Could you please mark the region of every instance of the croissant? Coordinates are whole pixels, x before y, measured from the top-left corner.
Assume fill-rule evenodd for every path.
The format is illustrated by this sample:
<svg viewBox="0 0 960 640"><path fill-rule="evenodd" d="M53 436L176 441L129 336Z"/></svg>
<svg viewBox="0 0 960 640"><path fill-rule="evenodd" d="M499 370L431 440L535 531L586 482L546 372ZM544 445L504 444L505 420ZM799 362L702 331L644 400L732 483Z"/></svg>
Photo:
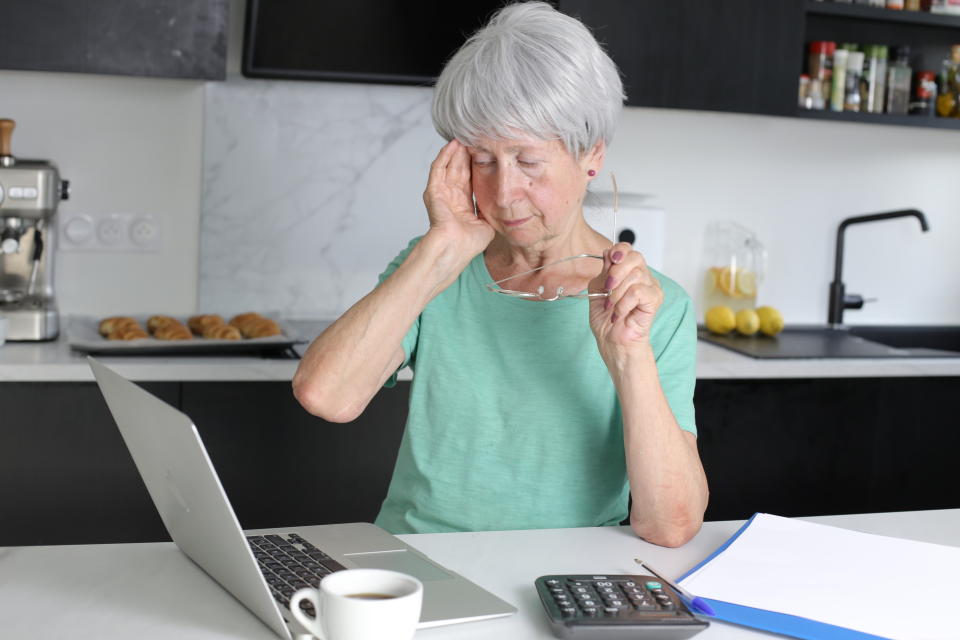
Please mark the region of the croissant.
<svg viewBox="0 0 960 640"><path fill-rule="evenodd" d="M156 334L159 329L171 325L180 325L179 321L170 316L164 315L153 315L148 318L147 323L147 329L151 334Z"/></svg>
<svg viewBox="0 0 960 640"><path fill-rule="evenodd" d="M269 318L264 318L248 325L247 338L257 338L278 335L282 334L281 328L275 321Z"/></svg>
<svg viewBox="0 0 960 640"><path fill-rule="evenodd" d="M134 327L139 327L139 325L134 318L127 316L113 316L104 319L99 323L98 330L101 335L106 337L118 330L121 326Z"/></svg>
<svg viewBox="0 0 960 640"><path fill-rule="evenodd" d="M242 323L238 327L244 338L256 338L280 335L282 332L279 326L274 320L264 317L259 317L248 320Z"/></svg>
<svg viewBox="0 0 960 640"><path fill-rule="evenodd" d="M249 322L263 318L263 316L255 312L246 313L235 315L229 322L229 324L236 327L242 331L242 326Z"/></svg>
<svg viewBox="0 0 960 640"><path fill-rule="evenodd" d="M162 340L188 340L192 338L192 334L188 328L175 320L174 323L168 323L155 330L153 334L155 338Z"/></svg>
<svg viewBox="0 0 960 640"><path fill-rule="evenodd" d="M125 325L115 329L105 337L110 340L131 340L147 338L148 334L139 325L133 326Z"/></svg>
<svg viewBox="0 0 960 640"><path fill-rule="evenodd" d="M202 335L204 338L213 339L240 340L242 337L240 332L236 327L225 324L217 324L204 328Z"/></svg>
<svg viewBox="0 0 960 640"><path fill-rule="evenodd" d="M224 324L224 320L220 315L214 314L201 314L190 317L187 322L188 326L192 332L198 335L203 335L207 328Z"/></svg>

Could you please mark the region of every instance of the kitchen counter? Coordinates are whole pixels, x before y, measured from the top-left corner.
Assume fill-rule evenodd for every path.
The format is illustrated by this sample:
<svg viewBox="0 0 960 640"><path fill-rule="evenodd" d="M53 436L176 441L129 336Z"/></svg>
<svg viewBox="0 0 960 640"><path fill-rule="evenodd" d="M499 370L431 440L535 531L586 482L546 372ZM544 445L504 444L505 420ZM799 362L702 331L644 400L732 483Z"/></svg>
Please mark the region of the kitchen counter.
<svg viewBox="0 0 960 640"><path fill-rule="evenodd" d="M933 358L762 360L750 358L701 341L698 345L697 378L703 379L844 378L960 376L960 358ZM298 365L298 360L239 355L232 356L97 356L102 361L130 379L143 381L290 381ZM85 360L85 354L72 350L67 343L65 330L57 341L45 343L6 343L0 347L0 381L93 381L93 375ZM304 339L310 340L320 333L330 321L288 321ZM407 368L398 375L400 380L412 380L412 372ZM303 344L296 348L302 353L307 346Z"/></svg>

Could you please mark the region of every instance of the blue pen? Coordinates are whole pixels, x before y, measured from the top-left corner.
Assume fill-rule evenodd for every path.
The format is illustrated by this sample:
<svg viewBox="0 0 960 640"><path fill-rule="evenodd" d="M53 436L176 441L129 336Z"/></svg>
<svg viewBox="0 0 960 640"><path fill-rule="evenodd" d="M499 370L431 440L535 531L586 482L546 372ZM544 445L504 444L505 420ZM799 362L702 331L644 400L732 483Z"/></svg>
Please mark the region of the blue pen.
<svg viewBox="0 0 960 640"><path fill-rule="evenodd" d="M665 583L678 593L687 603L692 608L709 616L716 616L716 612L712 608L704 599L694 596L678 585L666 579L641 560L637 558L633 560L661 581Z"/></svg>

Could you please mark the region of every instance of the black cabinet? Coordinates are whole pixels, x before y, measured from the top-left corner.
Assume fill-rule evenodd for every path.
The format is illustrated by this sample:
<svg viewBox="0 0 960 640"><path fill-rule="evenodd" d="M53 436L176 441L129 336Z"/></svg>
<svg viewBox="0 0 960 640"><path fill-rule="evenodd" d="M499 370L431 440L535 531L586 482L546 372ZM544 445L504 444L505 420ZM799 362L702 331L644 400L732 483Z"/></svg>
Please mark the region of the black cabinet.
<svg viewBox="0 0 960 640"><path fill-rule="evenodd" d="M0 387L0 546L156 540L165 538L165 529L95 383L51 382L39 383L1 382ZM145 388L171 404L178 403L179 383L143 383Z"/></svg>
<svg viewBox="0 0 960 640"><path fill-rule="evenodd" d="M406 418L408 384L380 391L359 419L347 424L328 423L306 412L294 399L289 382L183 382L182 410L194 420L243 528L257 528L364 521L372 523L386 494Z"/></svg>
<svg viewBox="0 0 960 640"><path fill-rule="evenodd" d="M170 404L181 408L193 419L243 528L251 528L374 520L386 492L406 418L407 384L379 393L361 418L347 425L331 424L307 414L293 398L289 382L153 382L140 385ZM0 382L0 546L161 541L169 538L96 383L24 383Z"/></svg>
<svg viewBox="0 0 960 640"><path fill-rule="evenodd" d="M803 23L802 3L798 0L725 0L719 3L695 0L562 0L559 7L566 13L579 17L605 46L623 74L628 104L634 106L713 110L776 115L791 115L795 113L798 69L801 59L799 48Z"/></svg>
<svg viewBox="0 0 960 640"><path fill-rule="evenodd" d="M228 0L4 0L0 27L0 69L54 71L218 80L225 78Z"/></svg>
<svg viewBox="0 0 960 640"><path fill-rule="evenodd" d="M786 516L797 516L951 508L960 508L960 491L956 479L960 432L956 427L960 378L805 379L761 380L710 380L697 382L696 401L701 456L711 489L707 520L745 519L757 511Z"/></svg>
<svg viewBox="0 0 960 640"><path fill-rule="evenodd" d="M742 519L758 511L794 516L960 507L960 490L955 478L960 439L957 422L959 378L917 378L857 379L699 380L696 395L699 448L711 489L707 520ZM181 407L194 421L243 528L259 528L373 520L386 493L406 419L409 382L381 391L360 418L350 424L331 424L306 413L293 398L288 382L160 382L141 385L172 405ZM0 546L19 545L159 541L169 539L95 383L26 383L0 382Z"/></svg>

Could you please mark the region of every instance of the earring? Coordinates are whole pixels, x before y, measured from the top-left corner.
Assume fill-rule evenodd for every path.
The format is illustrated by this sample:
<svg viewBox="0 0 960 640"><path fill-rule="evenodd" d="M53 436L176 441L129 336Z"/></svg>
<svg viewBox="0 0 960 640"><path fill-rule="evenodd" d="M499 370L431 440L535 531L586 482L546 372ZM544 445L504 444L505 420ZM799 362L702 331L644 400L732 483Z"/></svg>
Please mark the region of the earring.
<svg viewBox="0 0 960 640"><path fill-rule="evenodd" d="M593 177L596 175L596 171L592 169L591 169L587 171L588 175L588 176Z"/></svg>

